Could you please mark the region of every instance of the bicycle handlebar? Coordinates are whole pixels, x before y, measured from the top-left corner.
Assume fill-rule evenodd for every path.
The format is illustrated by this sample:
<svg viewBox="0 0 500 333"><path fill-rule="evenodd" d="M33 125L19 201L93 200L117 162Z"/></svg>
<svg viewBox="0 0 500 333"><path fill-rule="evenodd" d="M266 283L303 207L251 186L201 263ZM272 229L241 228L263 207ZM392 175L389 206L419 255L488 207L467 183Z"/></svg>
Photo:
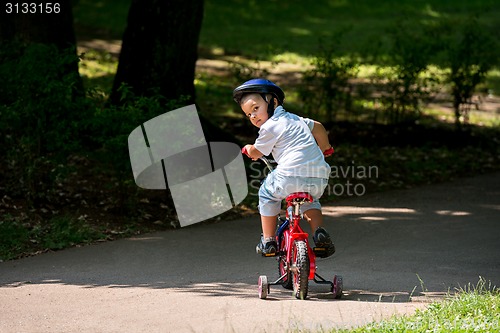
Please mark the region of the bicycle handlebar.
<svg viewBox="0 0 500 333"><path fill-rule="evenodd" d="M241 150L243 154L244 154L248 157L251 158L246 148L247 147L243 147Z"/></svg>
<svg viewBox="0 0 500 333"><path fill-rule="evenodd" d="M334 148L332 147L331 147L330 148L324 151L323 154L326 158L327 157L331 156L334 152Z"/></svg>

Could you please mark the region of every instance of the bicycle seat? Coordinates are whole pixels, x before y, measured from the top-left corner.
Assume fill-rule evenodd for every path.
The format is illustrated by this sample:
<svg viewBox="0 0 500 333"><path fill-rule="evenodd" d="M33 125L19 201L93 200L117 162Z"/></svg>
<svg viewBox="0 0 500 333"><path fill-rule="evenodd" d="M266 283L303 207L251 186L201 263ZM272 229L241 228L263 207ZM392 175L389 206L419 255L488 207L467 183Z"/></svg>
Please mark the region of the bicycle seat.
<svg viewBox="0 0 500 333"><path fill-rule="evenodd" d="M309 193L305 192L294 192L296 193L292 193L286 197L286 200L288 204L301 204L311 202L313 201L313 198Z"/></svg>

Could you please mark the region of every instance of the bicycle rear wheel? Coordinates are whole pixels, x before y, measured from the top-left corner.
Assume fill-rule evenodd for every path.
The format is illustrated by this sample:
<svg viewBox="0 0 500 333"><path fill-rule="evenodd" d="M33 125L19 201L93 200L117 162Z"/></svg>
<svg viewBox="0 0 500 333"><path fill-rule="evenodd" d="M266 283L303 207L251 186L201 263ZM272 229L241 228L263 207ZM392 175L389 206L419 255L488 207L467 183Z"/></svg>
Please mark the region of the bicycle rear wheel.
<svg viewBox="0 0 500 333"><path fill-rule="evenodd" d="M297 299L306 299L308 291L309 265L309 260L307 248L307 244L303 241L295 241L294 244L292 256L292 267L291 267L293 282L293 293Z"/></svg>

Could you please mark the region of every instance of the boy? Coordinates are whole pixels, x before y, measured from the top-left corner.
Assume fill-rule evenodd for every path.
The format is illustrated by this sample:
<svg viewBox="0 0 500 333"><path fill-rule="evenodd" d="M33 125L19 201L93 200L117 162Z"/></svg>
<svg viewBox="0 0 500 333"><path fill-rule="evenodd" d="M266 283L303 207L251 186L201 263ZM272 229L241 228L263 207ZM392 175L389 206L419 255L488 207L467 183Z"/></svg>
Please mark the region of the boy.
<svg viewBox="0 0 500 333"><path fill-rule="evenodd" d="M242 84L233 91L233 99L238 103L253 125L259 128L259 135L254 144L247 144L245 148L248 156L254 160L271 153L278 165L274 171L268 175L259 190L259 208L263 233L260 242L257 246L257 253L267 256L274 255L277 251L277 245L275 236L277 216L280 212L281 202L286 196L294 192L309 192L315 200L311 203L307 203L301 206L301 211L314 232L313 239L317 247L327 248L326 252L317 255L328 257L336 251L328 232L322 227L323 221L319 199L328 183L330 167L325 161L323 152L332 151L326 131L321 123L289 113L282 107L285 95L281 88L269 80L261 79L253 79Z"/></svg>

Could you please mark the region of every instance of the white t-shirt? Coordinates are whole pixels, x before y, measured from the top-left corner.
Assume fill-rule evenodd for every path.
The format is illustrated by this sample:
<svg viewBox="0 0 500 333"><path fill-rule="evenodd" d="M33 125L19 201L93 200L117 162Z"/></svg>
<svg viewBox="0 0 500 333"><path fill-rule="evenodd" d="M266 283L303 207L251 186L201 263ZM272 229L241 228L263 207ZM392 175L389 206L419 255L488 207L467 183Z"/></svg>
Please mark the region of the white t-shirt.
<svg viewBox="0 0 500 333"><path fill-rule="evenodd" d="M255 142L254 147L266 156L272 153L273 157L278 164L276 171L285 176L312 177L329 179L330 167L325 161L323 154L316 142L311 132L314 126L314 121L307 118L303 118L291 113L285 111L282 106L278 106L274 111L274 115L265 122L260 128L258 137Z"/></svg>

